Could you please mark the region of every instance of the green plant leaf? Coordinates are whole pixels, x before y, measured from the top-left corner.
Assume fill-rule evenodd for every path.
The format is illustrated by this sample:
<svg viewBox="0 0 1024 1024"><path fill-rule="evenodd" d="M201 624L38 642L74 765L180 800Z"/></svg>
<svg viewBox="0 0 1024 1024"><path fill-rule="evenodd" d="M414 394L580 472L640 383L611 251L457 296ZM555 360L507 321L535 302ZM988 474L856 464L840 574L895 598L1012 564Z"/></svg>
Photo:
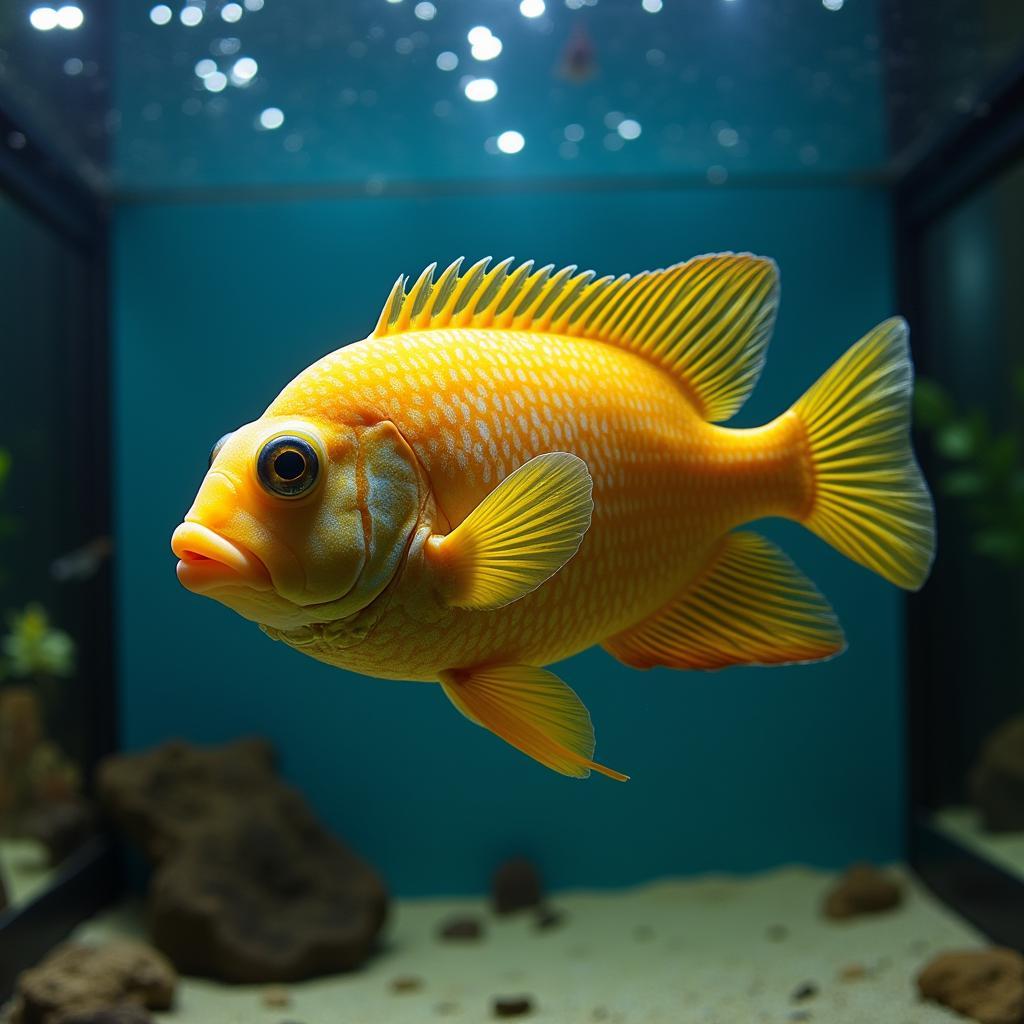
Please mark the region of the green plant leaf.
<svg viewBox="0 0 1024 1024"><path fill-rule="evenodd" d="M963 460L969 458L975 451L975 436L970 424L964 420L955 420L943 425L936 435L935 443L938 450L945 457L954 460Z"/></svg>
<svg viewBox="0 0 1024 1024"><path fill-rule="evenodd" d="M977 532L972 538L972 547L979 554L1010 564L1024 561L1024 534L1010 530L1002 529L990 529Z"/></svg>

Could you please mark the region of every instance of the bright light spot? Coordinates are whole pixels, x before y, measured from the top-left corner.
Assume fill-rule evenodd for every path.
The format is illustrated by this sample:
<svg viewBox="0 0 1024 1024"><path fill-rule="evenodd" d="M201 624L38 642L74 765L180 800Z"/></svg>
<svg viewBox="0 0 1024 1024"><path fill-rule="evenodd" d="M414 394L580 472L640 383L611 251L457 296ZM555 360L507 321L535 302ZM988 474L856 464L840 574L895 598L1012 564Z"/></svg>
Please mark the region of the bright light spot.
<svg viewBox="0 0 1024 1024"><path fill-rule="evenodd" d="M79 28L84 22L84 15L81 9L75 5L64 5L57 10L57 21L60 27L67 30L74 30Z"/></svg>
<svg viewBox="0 0 1024 1024"><path fill-rule="evenodd" d="M195 66L195 73L197 77L204 79L218 70L216 62L210 58L205 58L198 61Z"/></svg>
<svg viewBox="0 0 1024 1024"><path fill-rule="evenodd" d="M389 3L396 4L402 1L400 0L388 0Z"/></svg>
<svg viewBox="0 0 1024 1024"><path fill-rule="evenodd" d="M244 0L244 7L251 12L260 11L264 6L264 0Z"/></svg>
<svg viewBox="0 0 1024 1024"><path fill-rule="evenodd" d="M717 142L724 147L730 148L738 144L739 138L738 133L735 129L728 127L722 127L717 134Z"/></svg>
<svg viewBox="0 0 1024 1024"><path fill-rule="evenodd" d="M436 15L437 10L434 4L426 0L422 0L414 6L414 15L421 20L428 21L433 19Z"/></svg>
<svg viewBox="0 0 1024 1024"><path fill-rule="evenodd" d="M520 152L523 148L525 144L525 138L520 132L511 130L500 133L496 141L498 149L502 152L508 154L514 154Z"/></svg>
<svg viewBox="0 0 1024 1024"><path fill-rule="evenodd" d="M263 110L259 116L259 123L262 128L269 130L279 129L285 120L283 112L278 108L274 107L270 107Z"/></svg>
<svg viewBox="0 0 1024 1024"><path fill-rule="evenodd" d="M498 85L490 78L469 79L464 85L464 92L467 98L474 102L486 102L494 99L498 92Z"/></svg>
<svg viewBox="0 0 1024 1024"><path fill-rule="evenodd" d="M242 57L235 62L231 70L231 79L237 83L247 83L253 79L257 73L258 69L258 64L252 57Z"/></svg>
<svg viewBox="0 0 1024 1024"><path fill-rule="evenodd" d="M227 76L219 71L215 71L203 78L203 84L208 91L218 93L224 90L228 82Z"/></svg>
<svg viewBox="0 0 1024 1024"><path fill-rule="evenodd" d="M626 140L632 140L639 137L642 129L640 123L635 120L629 118L621 120L617 127L617 131L622 138Z"/></svg>
<svg viewBox="0 0 1024 1024"><path fill-rule="evenodd" d="M203 19L203 11L200 7L193 5L188 5L183 8L179 16L181 23L187 27L194 27L201 23Z"/></svg>
<svg viewBox="0 0 1024 1024"><path fill-rule="evenodd" d="M661 11L663 7L663 3L662 0L642 0L641 5L643 10L649 13L657 13Z"/></svg>
<svg viewBox="0 0 1024 1024"><path fill-rule="evenodd" d="M573 123L566 126L564 130L564 136L567 141L577 143L584 138L584 129L581 124Z"/></svg>
<svg viewBox="0 0 1024 1024"><path fill-rule="evenodd" d="M221 17L225 22L234 23L240 20L243 14L243 9L239 3L232 2L225 5L221 11Z"/></svg>
<svg viewBox="0 0 1024 1024"><path fill-rule="evenodd" d="M491 78L476 78L467 82L464 87L464 92L467 98L474 102L484 102L492 100L497 94L498 90L496 83Z"/></svg>
<svg viewBox="0 0 1024 1024"><path fill-rule="evenodd" d="M474 58L479 61L487 61L496 58L502 51L503 46L500 39L490 34L488 37L473 44L471 48L471 53Z"/></svg>
<svg viewBox="0 0 1024 1024"><path fill-rule="evenodd" d="M443 51L436 57L436 64L439 69L443 71L450 71L455 69L458 65L459 61L457 55L450 51Z"/></svg>
<svg viewBox="0 0 1024 1024"><path fill-rule="evenodd" d="M544 14L545 10L545 4L544 0L521 0L519 7L520 13L527 18L537 18Z"/></svg>
<svg viewBox="0 0 1024 1024"><path fill-rule="evenodd" d="M467 35L468 42L473 46L477 45L482 42L492 37L491 30L484 26L476 26L471 29Z"/></svg>
<svg viewBox="0 0 1024 1024"><path fill-rule="evenodd" d="M832 11L839 11L843 6L845 0L822 0L823 7L827 10Z"/></svg>
<svg viewBox="0 0 1024 1024"><path fill-rule="evenodd" d="M29 19L32 26L39 31L49 31L58 26L57 11L49 7L41 7L33 10L30 14Z"/></svg>
<svg viewBox="0 0 1024 1024"><path fill-rule="evenodd" d="M238 52L240 48L240 40L236 37L228 37L213 41L211 45L211 51L225 55L232 55Z"/></svg>
<svg viewBox="0 0 1024 1024"><path fill-rule="evenodd" d="M160 4L153 7L150 11L149 17L153 24L162 26L168 24L172 17L172 11L166 4Z"/></svg>
<svg viewBox="0 0 1024 1024"><path fill-rule="evenodd" d="M63 69L65 73L70 76L76 76L80 74L84 67L84 63L80 58L74 57L68 59L64 62Z"/></svg>

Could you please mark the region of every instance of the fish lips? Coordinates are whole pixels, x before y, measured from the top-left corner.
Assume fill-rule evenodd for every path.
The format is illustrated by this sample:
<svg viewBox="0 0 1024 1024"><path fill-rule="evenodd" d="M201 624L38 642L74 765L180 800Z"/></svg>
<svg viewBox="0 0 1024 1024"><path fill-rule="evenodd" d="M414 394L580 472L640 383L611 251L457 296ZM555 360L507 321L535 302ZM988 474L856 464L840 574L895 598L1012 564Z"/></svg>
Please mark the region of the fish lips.
<svg viewBox="0 0 1024 1024"><path fill-rule="evenodd" d="M171 549L178 558L177 576L180 583L193 593L204 594L226 587L246 587L256 590L271 590L272 586L270 573L265 564L251 552L199 523L187 521L177 527L172 536Z"/></svg>

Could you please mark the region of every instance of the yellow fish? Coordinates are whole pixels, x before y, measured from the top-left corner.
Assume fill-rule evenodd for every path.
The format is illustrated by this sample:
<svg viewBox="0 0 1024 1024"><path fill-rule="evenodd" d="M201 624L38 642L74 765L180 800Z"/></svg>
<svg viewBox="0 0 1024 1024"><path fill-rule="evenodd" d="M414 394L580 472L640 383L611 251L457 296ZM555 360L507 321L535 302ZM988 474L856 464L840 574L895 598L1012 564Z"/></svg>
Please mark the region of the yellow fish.
<svg viewBox="0 0 1024 1024"><path fill-rule="evenodd" d="M563 775L626 777L595 762L591 717L573 690L545 667L598 643L627 666L698 669L813 661L839 653L845 642L835 615L821 594L776 546L740 525L768 515L801 522L844 554L904 589L921 587L934 554L933 510L908 440L912 372L904 320L888 319L864 336L788 410L764 426L746 430L717 426L738 410L758 380L775 317L778 289L775 263L749 254L705 255L667 269L617 277L483 260L463 272L458 260L435 279L432 265L411 286L400 276L371 335L316 362L288 384L260 418L221 438L194 503L171 540L182 585L226 604L274 637L321 661L375 677L437 682L462 714Z"/></svg>

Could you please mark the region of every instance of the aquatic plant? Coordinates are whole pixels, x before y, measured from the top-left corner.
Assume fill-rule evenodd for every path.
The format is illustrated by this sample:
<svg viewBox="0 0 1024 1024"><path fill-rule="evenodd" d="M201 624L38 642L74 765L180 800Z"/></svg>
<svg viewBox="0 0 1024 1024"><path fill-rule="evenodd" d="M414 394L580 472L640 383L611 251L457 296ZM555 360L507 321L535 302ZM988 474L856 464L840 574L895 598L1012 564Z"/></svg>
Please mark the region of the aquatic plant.
<svg viewBox="0 0 1024 1024"><path fill-rule="evenodd" d="M1024 565L1024 435L1018 430L996 431L987 410L981 408L959 409L946 389L933 379L919 379L916 384L915 411L918 426L930 433L934 448L945 465L938 482L941 492L958 502L964 509L970 528L970 543L973 551L1006 566ZM1024 365L1013 373L1012 383L1014 398L1024 406Z"/></svg>
<svg viewBox="0 0 1024 1024"><path fill-rule="evenodd" d="M7 659L4 667L9 675L20 678L29 677L68 677L74 672L74 642L66 632L51 626L47 612L41 605L32 603L21 612L9 616L10 632L2 641L2 650Z"/></svg>

